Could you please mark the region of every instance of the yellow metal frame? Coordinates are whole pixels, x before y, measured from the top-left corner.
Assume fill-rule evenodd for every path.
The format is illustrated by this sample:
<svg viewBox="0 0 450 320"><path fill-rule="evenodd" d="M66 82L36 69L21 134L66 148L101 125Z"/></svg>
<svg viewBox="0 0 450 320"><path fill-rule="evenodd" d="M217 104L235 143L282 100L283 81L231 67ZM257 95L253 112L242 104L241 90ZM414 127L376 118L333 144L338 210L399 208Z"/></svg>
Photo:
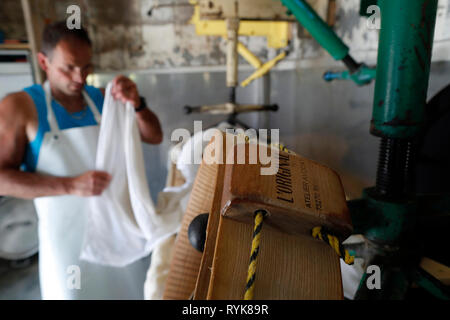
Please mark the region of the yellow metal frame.
<svg viewBox="0 0 450 320"><path fill-rule="evenodd" d="M270 71L278 62L286 57L286 52L281 52L278 56L271 60L267 62L256 70L253 74L243 81L241 84L242 87L246 87L249 84L254 80L262 76Z"/></svg>
<svg viewBox="0 0 450 320"><path fill-rule="evenodd" d="M263 36L267 38L268 47L277 49L286 47L288 45L289 37L289 22L279 21L240 21L238 34L245 36ZM225 20L200 20L200 9L194 0L190 2L194 4L194 13L190 21L190 23L194 24L198 35L206 35L227 37L227 28Z"/></svg>
<svg viewBox="0 0 450 320"><path fill-rule="evenodd" d="M288 46L289 36L289 22L279 21L244 21L239 22L238 35L249 36L263 36L267 38L267 43L270 48L280 49ZM286 57L286 53L283 52L273 59L263 64L247 47L238 41L237 47L238 53L257 70L240 84L243 88L256 79L262 76L268 72L281 60ZM222 20L200 20L200 9L196 0L189 0L194 7L194 13L190 21L190 23L195 25L197 35L221 36L227 39L227 28L226 21Z"/></svg>
<svg viewBox="0 0 450 320"><path fill-rule="evenodd" d="M263 65L262 63L257 56L256 56L244 45L240 42L238 42L238 44L237 49L239 54L250 64L256 69L259 69Z"/></svg>

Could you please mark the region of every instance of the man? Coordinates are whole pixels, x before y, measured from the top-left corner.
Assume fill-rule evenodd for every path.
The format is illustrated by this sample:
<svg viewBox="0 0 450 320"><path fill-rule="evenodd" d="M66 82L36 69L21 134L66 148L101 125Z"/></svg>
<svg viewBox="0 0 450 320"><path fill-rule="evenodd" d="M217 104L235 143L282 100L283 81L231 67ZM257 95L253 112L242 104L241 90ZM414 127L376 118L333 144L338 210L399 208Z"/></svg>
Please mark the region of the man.
<svg viewBox="0 0 450 320"><path fill-rule="evenodd" d="M48 81L43 86L35 85L7 96L0 103L0 195L34 200L39 219L39 269L42 299L139 299L142 295L142 286L147 266L139 261L125 268L114 268L92 264L79 260L87 214L87 197L99 195L107 188L111 178L110 173L95 171L95 159L100 117L103 103L103 91L86 85L86 78L92 70L92 48L87 32L83 29L68 30L64 21L46 26L43 34L42 51L38 55L39 66L45 71ZM146 107L144 98L140 98L136 85L129 79L123 76L114 78L111 92L114 98L132 104L135 108L138 125L142 141L158 145L162 140L162 133L159 121L155 114Z"/></svg>

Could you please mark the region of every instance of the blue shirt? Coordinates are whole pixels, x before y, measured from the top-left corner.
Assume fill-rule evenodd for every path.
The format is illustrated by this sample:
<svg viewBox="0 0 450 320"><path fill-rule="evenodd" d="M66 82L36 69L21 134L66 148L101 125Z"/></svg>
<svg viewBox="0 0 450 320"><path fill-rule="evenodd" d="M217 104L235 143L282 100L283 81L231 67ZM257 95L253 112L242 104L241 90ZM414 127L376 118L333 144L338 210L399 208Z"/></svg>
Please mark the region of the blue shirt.
<svg viewBox="0 0 450 320"><path fill-rule="evenodd" d="M47 108L44 90L42 86L37 84L26 88L24 90L33 100L38 116L38 129L37 134L34 140L27 144L25 154L22 165L22 169L29 172L34 172L37 166L40 150L45 133L50 131L50 127L47 118ZM70 114L67 110L52 98L52 104L51 106L55 115L60 130L86 126L97 125L97 123L91 110L88 108L82 111ZM84 89L94 103L101 115L104 98L102 92L98 89L94 87L85 85Z"/></svg>

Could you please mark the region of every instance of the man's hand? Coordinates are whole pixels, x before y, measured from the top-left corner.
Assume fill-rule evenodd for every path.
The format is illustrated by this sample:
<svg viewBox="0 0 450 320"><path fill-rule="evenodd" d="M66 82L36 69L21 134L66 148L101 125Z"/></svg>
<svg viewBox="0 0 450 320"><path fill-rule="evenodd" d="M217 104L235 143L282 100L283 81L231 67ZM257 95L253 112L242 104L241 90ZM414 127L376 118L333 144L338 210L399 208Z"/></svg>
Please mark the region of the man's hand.
<svg viewBox="0 0 450 320"><path fill-rule="evenodd" d="M70 178L68 181L68 194L86 197L100 195L108 186L111 180L111 176L107 172L99 171L88 171L81 175L76 177Z"/></svg>
<svg viewBox="0 0 450 320"><path fill-rule="evenodd" d="M158 118L149 108L145 108L136 113L136 117L142 141L151 144L158 144L162 142L163 136L160 123ZM131 80L123 75L119 75L113 79L111 93L114 99L119 100L124 103L129 102L132 104L135 109L139 107L141 102L136 84Z"/></svg>
<svg viewBox="0 0 450 320"><path fill-rule="evenodd" d="M122 101L123 103L130 102L133 106L135 108L139 107L140 99L136 84L131 80L123 75L119 75L114 78L112 84L111 93L114 99Z"/></svg>

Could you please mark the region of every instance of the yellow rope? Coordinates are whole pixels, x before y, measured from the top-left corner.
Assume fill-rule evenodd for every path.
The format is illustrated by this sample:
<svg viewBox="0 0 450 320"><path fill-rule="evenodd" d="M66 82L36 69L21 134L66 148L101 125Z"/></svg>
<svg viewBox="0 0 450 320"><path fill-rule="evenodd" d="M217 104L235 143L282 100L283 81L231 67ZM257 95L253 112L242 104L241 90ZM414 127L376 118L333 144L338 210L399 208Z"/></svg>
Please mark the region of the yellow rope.
<svg viewBox="0 0 450 320"><path fill-rule="evenodd" d="M257 260L259 252L261 232L264 218L267 214L267 212L263 210L257 210L255 213L255 224L253 234L251 252L244 298L244 300L252 300L254 295L255 280ZM343 248L337 237L330 234L319 226L312 229L312 235L314 238L322 240L330 245L340 257L344 259L345 263L350 265L354 263L354 256L351 256L348 251Z"/></svg>
<svg viewBox="0 0 450 320"><path fill-rule="evenodd" d="M344 249L342 245L340 243L337 237L330 234L326 231L321 229L323 228L319 226L318 227L314 227L312 230L312 236L317 239L319 239L329 244L342 259L343 257L343 259L345 263L350 265L354 263L354 256L350 255L348 251Z"/></svg>
<svg viewBox="0 0 450 320"><path fill-rule="evenodd" d="M248 273L246 286L245 291L244 300L253 300L255 282L256 268L258 253L259 253L260 235L264 218L266 216L267 212L263 210L259 210L255 212L255 224L254 228L250 260L248 269Z"/></svg>
<svg viewBox="0 0 450 320"><path fill-rule="evenodd" d="M289 153L292 153L287 147L280 143L272 143L269 145L275 148L277 148L281 151Z"/></svg>

